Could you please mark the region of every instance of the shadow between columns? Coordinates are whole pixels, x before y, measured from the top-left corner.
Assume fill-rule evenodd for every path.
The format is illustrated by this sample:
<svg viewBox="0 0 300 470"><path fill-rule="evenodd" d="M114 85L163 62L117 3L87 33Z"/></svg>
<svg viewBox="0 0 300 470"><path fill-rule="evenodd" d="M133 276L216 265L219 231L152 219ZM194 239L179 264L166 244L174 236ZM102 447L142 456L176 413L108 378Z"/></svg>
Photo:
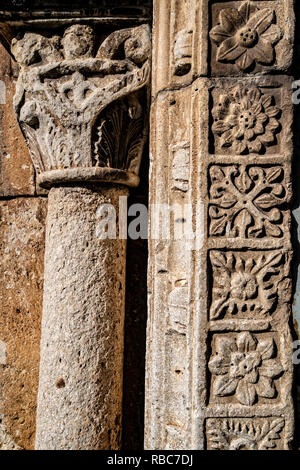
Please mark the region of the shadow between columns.
<svg viewBox="0 0 300 470"><path fill-rule="evenodd" d="M148 240L142 239L134 240L127 238L127 257L125 325L123 403L123 425L122 446L123 450L143 450L144 430L145 363L146 345L147 298L147 274ZM133 204L144 204L148 209L149 155L148 144L146 144L140 171L140 186L132 191L128 200L128 207ZM128 224L134 218L128 218Z"/></svg>

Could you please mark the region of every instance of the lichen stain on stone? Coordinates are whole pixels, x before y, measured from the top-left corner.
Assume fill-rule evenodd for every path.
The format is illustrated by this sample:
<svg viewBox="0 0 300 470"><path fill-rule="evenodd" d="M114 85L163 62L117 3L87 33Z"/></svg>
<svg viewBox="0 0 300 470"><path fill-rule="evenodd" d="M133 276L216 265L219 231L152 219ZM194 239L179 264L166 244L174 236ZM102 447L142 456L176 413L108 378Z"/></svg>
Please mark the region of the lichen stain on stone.
<svg viewBox="0 0 300 470"><path fill-rule="evenodd" d="M21 450L21 449L16 443L13 439L6 431L5 427L2 423L2 415L0 415L0 450Z"/></svg>
<svg viewBox="0 0 300 470"><path fill-rule="evenodd" d="M6 365L6 344L2 341L0 339L0 364L2 365Z"/></svg>

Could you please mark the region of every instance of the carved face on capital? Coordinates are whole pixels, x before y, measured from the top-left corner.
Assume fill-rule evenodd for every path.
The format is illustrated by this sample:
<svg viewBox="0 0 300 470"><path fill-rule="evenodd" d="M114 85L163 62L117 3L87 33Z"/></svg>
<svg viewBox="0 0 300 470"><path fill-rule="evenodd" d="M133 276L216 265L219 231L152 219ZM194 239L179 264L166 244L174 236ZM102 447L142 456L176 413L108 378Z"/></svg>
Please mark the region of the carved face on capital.
<svg viewBox="0 0 300 470"><path fill-rule="evenodd" d="M94 32L92 28L88 26L84 25L74 25L66 29L64 36L62 40L62 44L64 49L64 53L65 59L69 59L86 58L93 56L94 42Z"/></svg>
<svg viewBox="0 0 300 470"><path fill-rule="evenodd" d="M27 66L44 62L57 61L62 59L59 49L59 37L55 36L51 38L48 38L36 33L25 33L22 39L13 38L11 49L14 56L19 64Z"/></svg>

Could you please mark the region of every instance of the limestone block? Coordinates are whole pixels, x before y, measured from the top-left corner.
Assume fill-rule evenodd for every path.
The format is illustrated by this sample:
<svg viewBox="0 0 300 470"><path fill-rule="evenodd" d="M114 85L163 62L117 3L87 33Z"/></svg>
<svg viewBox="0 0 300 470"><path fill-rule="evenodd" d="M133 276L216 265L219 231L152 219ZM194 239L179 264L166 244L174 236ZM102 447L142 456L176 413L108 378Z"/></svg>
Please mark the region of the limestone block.
<svg viewBox="0 0 300 470"><path fill-rule="evenodd" d="M235 75L247 73L267 73L271 71L278 70L286 72L292 64L293 53L294 23L293 1L285 0L252 1L244 0L227 2L216 0L209 2L210 23L209 27L209 41L211 48L211 58L210 65L212 75Z"/></svg>
<svg viewBox="0 0 300 470"><path fill-rule="evenodd" d="M174 241L157 228L169 217L170 233L174 231L174 225L185 226L182 220L170 217L169 212L156 215L162 205L178 206L178 210L191 201L191 111L190 88L185 88L181 90L159 94L152 106L151 130L152 134L150 154L151 163L150 174L150 201L149 266L148 270L149 308L147 339L145 440L145 447L153 449L189 449L189 411L191 407L189 382L190 378L188 333L190 321L189 313L190 305L189 290L190 254L188 243L183 240Z"/></svg>
<svg viewBox="0 0 300 470"><path fill-rule="evenodd" d="M0 202L1 220L0 224L1 280L0 303L1 307L0 324L0 449L13 449L18 448L33 449L34 445L36 410L39 365L40 331L42 304L43 271L44 257L44 229L46 214L47 200L43 198L20 198Z"/></svg>

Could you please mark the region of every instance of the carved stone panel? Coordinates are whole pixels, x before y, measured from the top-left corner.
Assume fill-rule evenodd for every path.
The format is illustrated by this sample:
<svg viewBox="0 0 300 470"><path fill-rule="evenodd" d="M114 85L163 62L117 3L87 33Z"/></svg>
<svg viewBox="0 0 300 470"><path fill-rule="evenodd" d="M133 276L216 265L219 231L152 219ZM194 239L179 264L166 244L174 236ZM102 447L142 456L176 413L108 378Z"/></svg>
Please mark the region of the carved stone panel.
<svg viewBox="0 0 300 470"><path fill-rule="evenodd" d="M210 5L210 29L209 34L211 50L211 71L213 75L235 75L248 73L267 72L278 70L286 70L290 67L292 58L293 24L293 15L292 2L284 0L278 1L269 0L261 1L252 0L230 1L211 0Z"/></svg>
<svg viewBox="0 0 300 470"><path fill-rule="evenodd" d="M282 443L282 439L285 429L285 422L283 418L279 417L272 417L260 419L227 418L221 419L208 419L206 423L207 433L207 450L231 450L235 451L242 450L283 450Z"/></svg>
<svg viewBox="0 0 300 470"><path fill-rule="evenodd" d="M160 448L217 449L289 449L293 439L294 427L292 393L292 336L289 328L292 292L291 271L292 254L290 205L292 197L291 172L292 146L292 99L291 78L282 76L241 77L239 72L236 78L199 78L191 85L175 91L161 91L155 99L152 110L151 201L170 203L176 194L191 205L194 241L185 247L186 291L183 298L172 283L182 257L183 244L172 239L164 243L150 240L150 282L146 403L146 448ZM183 336L175 349L167 348L165 338L174 345L174 330ZM156 228L154 218L150 214L150 238ZM170 298L168 313L163 307ZM180 110L180 119L171 109ZM175 146L170 136L176 136ZM178 390L182 390L181 399L178 398ZM173 321L168 320L171 312Z"/></svg>
<svg viewBox="0 0 300 470"><path fill-rule="evenodd" d="M266 156L284 152L286 145L286 134L290 131L291 115L287 114L287 106L291 104L288 100L288 91L279 80L273 80L273 87L265 78L259 81L253 81L246 85L241 82L227 81L221 82L219 86L212 90L211 127L212 133L211 138L212 153L223 155L234 155L239 156L249 155Z"/></svg>
<svg viewBox="0 0 300 470"><path fill-rule="evenodd" d="M236 318L252 320L269 319L274 315L282 315L281 309L290 299L291 284L290 273L290 254L280 251L263 252L258 251L237 252L212 250L210 254L210 260L212 272L212 286L210 310L209 314L211 320L226 318Z"/></svg>
<svg viewBox="0 0 300 470"><path fill-rule="evenodd" d="M242 333L214 334L212 342L212 353L208 363L208 367L211 374L210 403L229 403L250 406L258 406L261 404L273 404L283 399L280 378L284 376L284 369L280 361L281 355L279 341L273 334L268 333L254 334L247 332L240 332Z"/></svg>
<svg viewBox="0 0 300 470"><path fill-rule="evenodd" d="M243 165L212 165L209 169L209 207L208 211L209 225L209 233L210 237L247 238L290 238L290 215L286 208L291 198L291 184L289 170L281 166L263 166Z"/></svg>

